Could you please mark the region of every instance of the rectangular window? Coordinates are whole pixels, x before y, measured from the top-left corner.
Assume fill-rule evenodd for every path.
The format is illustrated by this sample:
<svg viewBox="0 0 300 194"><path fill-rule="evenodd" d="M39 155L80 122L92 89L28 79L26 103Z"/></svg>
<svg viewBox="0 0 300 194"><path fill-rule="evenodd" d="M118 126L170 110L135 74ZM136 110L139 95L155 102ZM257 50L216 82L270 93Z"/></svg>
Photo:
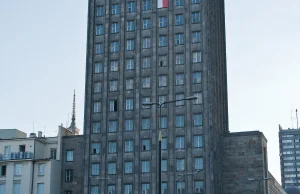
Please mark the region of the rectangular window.
<svg viewBox="0 0 300 194"><path fill-rule="evenodd" d="M143 0L143 11L151 10L151 0Z"/></svg>
<svg viewBox="0 0 300 194"><path fill-rule="evenodd" d="M118 87L117 86L117 80L113 80L108 83L110 83L109 86L109 90L112 91L117 91Z"/></svg>
<svg viewBox="0 0 300 194"><path fill-rule="evenodd" d="M96 24L96 36L103 35L104 33L104 26L102 24L98 24L97 26Z"/></svg>
<svg viewBox="0 0 300 194"><path fill-rule="evenodd" d="M162 194L167 194L167 193L168 189L167 191L168 187L168 183L161 183L161 190Z"/></svg>
<svg viewBox="0 0 300 194"><path fill-rule="evenodd" d="M192 0L192 4L199 4L200 2L200 0Z"/></svg>
<svg viewBox="0 0 300 194"><path fill-rule="evenodd" d="M163 150L167 150L167 146L168 148L167 144L168 146L167 137L163 137L162 140L162 141L161 145L162 143L161 148Z"/></svg>
<svg viewBox="0 0 300 194"><path fill-rule="evenodd" d="M176 185L176 194L184 194L185 192L185 182L177 182Z"/></svg>
<svg viewBox="0 0 300 194"><path fill-rule="evenodd" d="M196 84L197 83L201 83L202 79L202 75L201 72L193 72L192 77L192 83Z"/></svg>
<svg viewBox="0 0 300 194"><path fill-rule="evenodd" d="M133 173L133 162L125 162L124 167L124 172L125 174L129 174Z"/></svg>
<svg viewBox="0 0 300 194"><path fill-rule="evenodd" d="M115 22L111 24L111 33L118 33L119 31L119 24L116 22Z"/></svg>
<svg viewBox="0 0 300 194"><path fill-rule="evenodd" d="M142 151L150 151L151 147L150 146L150 139L143 139L142 142Z"/></svg>
<svg viewBox="0 0 300 194"><path fill-rule="evenodd" d="M133 119L128 119L126 120L125 121L125 131L133 131L134 129L134 123Z"/></svg>
<svg viewBox="0 0 300 194"><path fill-rule="evenodd" d="M185 167L185 163L184 159L177 159L176 162L176 167L177 171L184 171Z"/></svg>
<svg viewBox="0 0 300 194"><path fill-rule="evenodd" d="M112 112L116 112L118 109L118 103L117 102L119 101L115 100L110 100L109 103L109 111Z"/></svg>
<svg viewBox="0 0 300 194"><path fill-rule="evenodd" d="M117 52L119 52L119 42L117 41L112 41L111 44L111 51L112 53Z"/></svg>
<svg viewBox="0 0 300 194"><path fill-rule="evenodd" d="M135 24L134 20L129 20L131 21L127 21L127 31L134 31L135 29Z"/></svg>
<svg viewBox="0 0 300 194"><path fill-rule="evenodd" d="M195 52L193 52L193 63L197 63L201 62L201 52L197 51Z"/></svg>
<svg viewBox="0 0 300 194"><path fill-rule="evenodd" d="M184 85L184 74L176 74L175 86L176 85Z"/></svg>
<svg viewBox="0 0 300 194"><path fill-rule="evenodd" d="M126 70L133 70L135 67L135 62L134 58L129 58L131 59L126 59Z"/></svg>
<svg viewBox="0 0 300 194"><path fill-rule="evenodd" d="M142 183L142 194L150 194L150 184L148 183Z"/></svg>
<svg viewBox="0 0 300 194"><path fill-rule="evenodd" d="M110 174L116 174L116 163L108 163L108 174L112 175Z"/></svg>
<svg viewBox="0 0 300 194"><path fill-rule="evenodd" d="M112 60L110 63L110 71L113 72L114 72L118 71L119 61L115 60Z"/></svg>
<svg viewBox="0 0 300 194"><path fill-rule="evenodd" d="M103 54L104 50L104 44L102 43L96 43L95 46L95 54Z"/></svg>
<svg viewBox="0 0 300 194"><path fill-rule="evenodd" d="M198 194L199 192L199 194L202 193L200 194L204 193L204 185L203 181L194 181L194 193Z"/></svg>
<svg viewBox="0 0 300 194"><path fill-rule="evenodd" d="M44 183L38 183L37 186L37 194L44 194Z"/></svg>
<svg viewBox="0 0 300 194"><path fill-rule="evenodd" d="M116 153L116 151L117 143L115 142L109 142L108 145L109 143L108 147L109 151L108 149L108 153Z"/></svg>
<svg viewBox="0 0 300 194"><path fill-rule="evenodd" d="M107 188L108 194L116 194L116 186L114 185L108 185Z"/></svg>
<svg viewBox="0 0 300 194"><path fill-rule="evenodd" d="M196 32L192 32L192 43L199 43L201 39L200 31L194 31Z"/></svg>
<svg viewBox="0 0 300 194"><path fill-rule="evenodd" d="M151 47L151 38L149 37L145 37L147 38L143 38L143 49L147 49Z"/></svg>
<svg viewBox="0 0 300 194"><path fill-rule="evenodd" d="M200 12L193 12L192 15L192 23L200 23Z"/></svg>
<svg viewBox="0 0 300 194"><path fill-rule="evenodd" d="M176 149L184 149L185 148L185 144L184 137L176 137Z"/></svg>
<svg viewBox="0 0 300 194"><path fill-rule="evenodd" d="M202 170L203 168L203 158L197 157L198 158L194 158L194 169L197 170Z"/></svg>
<svg viewBox="0 0 300 194"><path fill-rule="evenodd" d="M150 120L150 118L143 118L142 121L142 130L150 130L151 125Z"/></svg>
<svg viewBox="0 0 300 194"><path fill-rule="evenodd" d="M175 6L183 6L183 0L175 0Z"/></svg>
<svg viewBox="0 0 300 194"><path fill-rule="evenodd" d="M159 18L159 26L160 28L167 27L167 17L166 16L162 16L160 17Z"/></svg>
<svg viewBox="0 0 300 194"><path fill-rule="evenodd" d="M97 186L92 186L91 189L91 194L99 194L99 187Z"/></svg>
<svg viewBox="0 0 300 194"><path fill-rule="evenodd" d="M39 164L38 169L38 175L40 176L44 176L45 174L45 164L43 163L44 164Z"/></svg>
<svg viewBox="0 0 300 194"><path fill-rule="evenodd" d="M96 163L98 164L92 164L91 167L91 175L94 176L98 176L100 173L100 164Z"/></svg>
<svg viewBox="0 0 300 194"><path fill-rule="evenodd" d="M152 67L151 66L151 57L143 57L142 60L142 67L143 69L148 68Z"/></svg>
<svg viewBox="0 0 300 194"><path fill-rule="evenodd" d="M125 184L124 187L124 194L133 194L132 184Z"/></svg>
<svg viewBox="0 0 300 194"><path fill-rule="evenodd" d="M161 104L167 101L167 97L168 96L162 95L158 97L158 103ZM167 104L163 104L165 105L162 105L162 107L167 107Z"/></svg>
<svg viewBox="0 0 300 194"><path fill-rule="evenodd" d="M160 128L162 129L166 129L168 126L168 118L164 116L162 117L160 117Z"/></svg>
<svg viewBox="0 0 300 194"><path fill-rule="evenodd" d="M133 148L134 144L133 146L133 140L126 140L125 143L125 152L133 152Z"/></svg>
<svg viewBox="0 0 300 194"><path fill-rule="evenodd" d="M151 87L150 82L150 80L151 82L150 77L145 77L143 78L142 79L142 88L150 88Z"/></svg>
<svg viewBox="0 0 300 194"><path fill-rule="evenodd" d="M159 77L159 87L166 87L167 85L167 76L163 75L162 75L160 76Z"/></svg>
<svg viewBox="0 0 300 194"><path fill-rule="evenodd" d="M50 158L52 159L56 159L57 149L55 148L51 148L50 151Z"/></svg>
<svg viewBox="0 0 300 194"><path fill-rule="evenodd" d="M194 127L198 126L202 126L202 114L200 113L196 114L194 114L193 117L193 123Z"/></svg>
<svg viewBox="0 0 300 194"><path fill-rule="evenodd" d="M143 21L143 30L150 29L152 25L151 23L151 19L149 18L144 18Z"/></svg>
<svg viewBox="0 0 300 194"><path fill-rule="evenodd" d="M111 13L112 15L116 15L120 13L120 8L119 4L113 4L112 7Z"/></svg>
<svg viewBox="0 0 300 194"><path fill-rule="evenodd" d="M195 135L194 138L194 148L199 148L203 147L203 136L199 135Z"/></svg>
<svg viewBox="0 0 300 194"><path fill-rule="evenodd" d="M184 23L184 19L183 14L176 14L175 17L175 25L183 25Z"/></svg>
<svg viewBox="0 0 300 194"><path fill-rule="evenodd" d="M101 102L94 102L94 113L97 113L101 112Z"/></svg>
<svg viewBox="0 0 300 194"><path fill-rule="evenodd" d="M92 143L91 150L92 148L91 153L92 151L92 155L99 155L100 153L100 143Z"/></svg>
<svg viewBox="0 0 300 194"><path fill-rule="evenodd" d="M20 183L13 183L13 194L20 194ZM1 194L1 189L0 192Z"/></svg>
<svg viewBox="0 0 300 194"><path fill-rule="evenodd" d="M175 98L176 100L175 105L178 106L184 106L185 102L183 99L184 99L184 94L176 94Z"/></svg>
<svg viewBox="0 0 300 194"><path fill-rule="evenodd" d="M103 64L99 62L96 62L95 65L95 73L102 73L103 71Z"/></svg>
<svg viewBox="0 0 300 194"><path fill-rule="evenodd" d="M142 104L146 103L150 103L151 102L150 97L143 97L142 100ZM144 109L148 109L152 106L145 105L142 105L142 108Z"/></svg>
<svg viewBox="0 0 300 194"><path fill-rule="evenodd" d="M7 166L6 165L2 165L1 167L0 165L0 176L6 176L6 170Z"/></svg>
<svg viewBox="0 0 300 194"><path fill-rule="evenodd" d="M125 88L127 90L132 90L134 87L134 80L132 79L126 79L125 83L126 81L125 85L126 83Z"/></svg>
<svg viewBox="0 0 300 194"><path fill-rule="evenodd" d="M131 39L127 40L126 44L127 46L126 47L127 49L125 50L130 51L131 51L135 49L135 43L134 39Z"/></svg>
<svg viewBox="0 0 300 194"><path fill-rule="evenodd" d="M167 36L163 35L162 35L160 36L159 37L159 47L166 47L167 45Z"/></svg>
<svg viewBox="0 0 300 194"><path fill-rule="evenodd" d="M101 88L102 90L101 83L102 82L95 82L94 85L94 93L101 93Z"/></svg>
<svg viewBox="0 0 300 194"><path fill-rule="evenodd" d="M150 161L142 161L142 173L149 173L150 171Z"/></svg>
<svg viewBox="0 0 300 194"><path fill-rule="evenodd" d="M160 55L158 58L159 62L159 66L162 67L163 66L167 66L167 55Z"/></svg>
<svg viewBox="0 0 300 194"><path fill-rule="evenodd" d="M184 43L184 34L183 33L179 33L175 35L175 45L183 45Z"/></svg>
<svg viewBox="0 0 300 194"><path fill-rule="evenodd" d="M135 2L133 1L129 2L127 4L127 11L128 13L132 13L135 12Z"/></svg>
<svg viewBox="0 0 300 194"><path fill-rule="evenodd" d="M200 92L196 93L195 93L192 95L197 97L197 99L195 100L193 100L193 104L202 104L202 93Z"/></svg>
<svg viewBox="0 0 300 194"><path fill-rule="evenodd" d="M101 126L100 122L94 122L93 125L92 131L93 130L92 132L95 133L100 133L101 131Z"/></svg>
<svg viewBox="0 0 300 194"><path fill-rule="evenodd" d="M21 176L22 172L22 164L15 164L14 167L14 175L17 176Z"/></svg>
<svg viewBox="0 0 300 194"><path fill-rule="evenodd" d="M96 11L96 16L99 17L104 16L105 12L104 11L104 6L97 6Z"/></svg>
<svg viewBox="0 0 300 194"><path fill-rule="evenodd" d="M74 150L66 150L66 161L69 162L74 161Z"/></svg>
<svg viewBox="0 0 300 194"><path fill-rule="evenodd" d="M179 53L181 54L176 54L175 59L175 63L176 65L180 65L184 64L184 54Z"/></svg>
<svg viewBox="0 0 300 194"><path fill-rule="evenodd" d="M117 120L110 120L109 123L109 128L108 126L109 130L108 128L109 133L113 133L117 132L118 124Z"/></svg>
<svg viewBox="0 0 300 194"><path fill-rule="evenodd" d="M134 109L134 99L130 98L131 99L125 99L125 110L130 111Z"/></svg>
<svg viewBox="0 0 300 194"><path fill-rule="evenodd" d="M73 180L73 169L69 169L65 170L65 182L72 182Z"/></svg>
<svg viewBox="0 0 300 194"><path fill-rule="evenodd" d="M161 167L161 171L163 172L167 172L168 167L167 169L168 165L167 167L167 159L163 159L165 160L162 160Z"/></svg>
<svg viewBox="0 0 300 194"><path fill-rule="evenodd" d="M69 191L64 191L64 194L72 194L72 191L68 190Z"/></svg>
<svg viewBox="0 0 300 194"><path fill-rule="evenodd" d="M176 118L176 123L175 125L177 128L181 128L185 126L185 119L184 115L177 115Z"/></svg>

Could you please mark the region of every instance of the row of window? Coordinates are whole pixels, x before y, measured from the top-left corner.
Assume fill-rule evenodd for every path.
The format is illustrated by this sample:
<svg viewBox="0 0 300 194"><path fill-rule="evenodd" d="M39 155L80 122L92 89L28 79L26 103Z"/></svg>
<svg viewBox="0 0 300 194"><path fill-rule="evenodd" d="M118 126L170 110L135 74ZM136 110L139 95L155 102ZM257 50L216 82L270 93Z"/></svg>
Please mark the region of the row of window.
<svg viewBox="0 0 300 194"><path fill-rule="evenodd" d="M134 58L128 58L130 59L126 59L125 66L124 70L134 70L136 65L135 60ZM144 69L152 68L150 67L152 66L151 57L149 56L147 57L143 57L142 60L141 68ZM111 72L115 72L119 70L119 60L111 60L109 65L109 69ZM181 53L177 53L175 56L175 65L183 65L184 63L185 54ZM165 67L168 65L167 60L167 55L160 55L158 58L158 66L161 67ZM195 63L200 63L201 61L201 53L200 51L196 51L192 53L192 62ZM96 62L94 68L94 73L99 74L99 73L103 73L103 68L104 66L103 62Z"/></svg>
<svg viewBox="0 0 300 194"><path fill-rule="evenodd" d="M158 47L167 47L168 45L168 37L165 35L160 35L158 39ZM184 45L185 42L183 33L179 33L175 35L175 45ZM110 52L114 53L120 51L120 46L119 41L112 41L110 45ZM95 44L95 53L96 55L103 54L104 52L104 42L100 42ZM135 50L135 39L127 39L126 42L126 51L131 51ZM143 49L147 49L151 48L151 39L150 37L146 37L142 39L142 47ZM199 55L198 59L193 60L194 63L198 62L202 62L200 61L200 57Z"/></svg>
<svg viewBox="0 0 300 194"><path fill-rule="evenodd" d="M141 172L144 173L150 173L151 169L151 165L150 160L145 160L141 161ZM125 163L124 161L124 174L133 174L134 162L130 161L126 161ZM109 162L107 165L107 174L112 175L116 174L117 172L117 164L114 162ZM198 171L203 169L203 158L199 157L195 158L194 159L194 171ZM91 175L94 176L99 176L100 174L100 164L98 163L92 163L91 166ZM185 169L185 159L177 159L176 162L176 170L179 171L184 171ZM161 168L162 172L167 172L168 170L168 161L167 159L163 159ZM69 172L73 170L66 170L66 179L67 183L70 179L69 178L70 173Z"/></svg>
<svg viewBox="0 0 300 194"><path fill-rule="evenodd" d="M200 135L194 135L193 138L193 147L196 148L202 148L203 146L203 137ZM133 152L134 150L134 141L132 140L125 140L124 143L124 152L126 153ZM185 138L182 136L177 136L175 142L175 148L178 149L185 149ZM96 142L93 142L91 146L91 154L94 155L99 155L101 150L101 144ZM151 149L151 144L150 139L142 139L141 144L142 144L141 151L150 151ZM109 141L108 144L108 153L116 153L117 151L117 142L115 141ZM168 149L168 145L167 138L165 137L163 138L162 139L162 145L161 149L163 150L167 150ZM67 150L67 154L68 156L68 152Z"/></svg>
<svg viewBox="0 0 300 194"><path fill-rule="evenodd" d="M0 194L5 194L7 190L7 193L20 194L22 194L21 189L21 182L14 182L13 185L12 192L10 192L6 189L6 185L1 182L0 185ZM37 194L44 194L44 183L38 183L37 186Z"/></svg>
<svg viewBox="0 0 300 194"><path fill-rule="evenodd" d="M183 115L176 115L175 118L175 127L178 128L184 128L185 126L185 116ZM143 130L150 130L151 128L151 118L149 117L144 117L146 118L142 118L141 123L140 129ZM111 133L116 133L118 129L118 120L111 120L109 121L108 122L108 132ZM133 131L135 129L134 124L134 120L132 119L126 119L124 123L124 131L129 132L129 131ZM92 133L101 133L101 123L98 121L93 123ZM165 129L168 128L168 118L166 117L160 117L160 127L161 129ZM195 115L195 120L196 118L194 125L195 127L203 125L202 124L202 119L200 115Z"/></svg>
<svg viewBox="0 0 300 194"><path fill-rule="evenodd" d="M21 176L22 174L22 164L18 164L18 163L14 165L14 176ZM45 164L43 163L39 164L38 165L38 176L44 176L45 174ZM7 166L5 165L0 165L0 176L6 176L7 172Z"/></svg>
<svg viewBox="0 0 300 194"><path fill-rule="evenodd" d="M204 184L202 180L196 180L198 181L194 181L193 189L194 191L193 193L197 194L204 193ZM176 183L176 190L175 194L181 194L186 193L186 189L185 182L183 181L179 181L177 182ZM142 193L145 194L150 194L150 183L142 183L141 185ZM133 184L124 184L124 194L132 194L133 192ZM163 182L162 184L161 182L161 193L163 194L167 194L168 192L168 184L167 182ZM109 185L108 184L107 189L108 194L112 194L116 193L116 185ZM98 186L92 186L90 189L90 193L93 194L99 194L100 192L100 187ZM67 194L71 194L69 193L64 193Z"/></svg>
<svg viewBox="0 0 300 194"><path fill-rule="evenodd" d="M203 124L202 114L200 113L196 113L198 114L193 114L193 126L196 127L202 126ZM144 130L150 130L151 128L151 119L150 117L146 117L141 119L141 129ZM117 132L118 126L118 120L110 120L108 123L108 132L113 133ZM175 118L176 118L175 127L179 128L183 128L185 125L185 116L183 115L176 115ZM124 123L124 131L133 131L134 129L134 120L132 119L126 119ZM161 129L164 129L168 128L168 117L164 116L163 116L159 118L160 122L159 123ZM93 123L93 130L92 128L93 133L101 133L101 125L100 121L98 121Z"/></svg>
<svg viewBox="0 0 300 194"><path fill-rule="evenodd" d="M131 2L127 2L126 8L126 12L128 13L132 13L136 12L136 2L134 1L129 1ZM116 15L120 14L120 8L121 8L120 4L112 4L110 9L111 15ZM152 9L152 5L151 0L143 0L142 5L142 10L144 11L148 11ZM97 6L96 11L96 15L97 17L101 17L105 15L105 10L104 5L100 5L102 6ZM175 2L175 6L183 6L184 4L184 0L176 0ZM199 4L200 2L200 0L192 0L191 3L194 4Z"/></svg>

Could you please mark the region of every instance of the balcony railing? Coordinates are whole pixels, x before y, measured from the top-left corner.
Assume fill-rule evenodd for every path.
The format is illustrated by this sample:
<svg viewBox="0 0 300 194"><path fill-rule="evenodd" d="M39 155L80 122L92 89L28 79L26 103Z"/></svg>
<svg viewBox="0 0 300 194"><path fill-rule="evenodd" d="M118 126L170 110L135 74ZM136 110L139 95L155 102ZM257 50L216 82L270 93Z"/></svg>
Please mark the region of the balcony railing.
<svg viewBox="0 0 300 194"><path fill-rule="evenodd" d="M7 160L20 160L29 159L33 159L33 153L31 152L12 152L9 154L0 154L0 161Z"/></svg>

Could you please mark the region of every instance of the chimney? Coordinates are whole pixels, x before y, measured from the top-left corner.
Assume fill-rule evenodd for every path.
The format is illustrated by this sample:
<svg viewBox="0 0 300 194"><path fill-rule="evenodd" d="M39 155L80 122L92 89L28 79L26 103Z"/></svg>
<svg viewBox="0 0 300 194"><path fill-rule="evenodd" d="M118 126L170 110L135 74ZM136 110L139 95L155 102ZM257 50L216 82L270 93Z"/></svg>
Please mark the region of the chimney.
<svg viewBox="0 0 300 194"><path fill-rule="evenodd" d="M42 132L40 131L38 131L38 137L42 137Z"/></svg>

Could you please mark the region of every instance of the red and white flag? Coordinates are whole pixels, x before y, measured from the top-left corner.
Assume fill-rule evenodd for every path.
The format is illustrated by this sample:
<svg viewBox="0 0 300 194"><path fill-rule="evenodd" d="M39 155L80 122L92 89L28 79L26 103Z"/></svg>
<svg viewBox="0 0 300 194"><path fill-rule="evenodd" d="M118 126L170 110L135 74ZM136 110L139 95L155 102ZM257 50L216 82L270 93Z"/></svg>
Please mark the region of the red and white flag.
<svg viewBox="0 0 300 194"><path fill-rule="evenodd" d="M158 8L167 8L168 6L168 0L157 0L157 4Z"/></svg>

